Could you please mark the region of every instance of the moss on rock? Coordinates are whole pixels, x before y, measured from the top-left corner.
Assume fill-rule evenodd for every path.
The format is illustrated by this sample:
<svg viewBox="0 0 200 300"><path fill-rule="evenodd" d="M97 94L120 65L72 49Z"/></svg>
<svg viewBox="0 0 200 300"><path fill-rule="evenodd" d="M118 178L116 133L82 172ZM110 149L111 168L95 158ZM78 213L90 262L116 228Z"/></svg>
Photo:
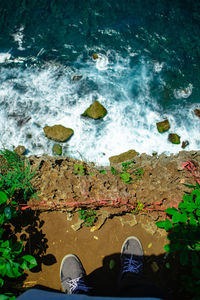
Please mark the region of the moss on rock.
<svg viewBox="0 0 200 300"><path fill-rule="evenodd" d="M68 140L73 134L74 132L71 128L67 128L61 125L55 125L53 126L47 126L43 128L45 135L48 138L58 142L64 142Z"/></svg>
<svg viewBox="0 0 200 300"><path fill-rule="evenodd" d="M133 151L132 149L128 151L115 156L109 157L110 164L113 165L111 164L116 164L132 160L133 158L139 154L139 153L134 150Z"/></svg>
<svg viewBox="0 0 200 300"><path fill-rule="evenodd" d="M167 119L161 122L156 123L158 131L160 132L158 133L162 133L169 130L170 126L169 122Z"/></svg>
<svg viewBox="0 0 200 300"><path fill-rule="evenodd" d="M172 134L169 134L168 139L171 143L176 144L180 144L180 136L174 133L170 133Z"/></svg>
<svg viewBox="0 0 200 300"><path fill-rule="evenodd" d="M52 150L55 155L62 155L62 146L58 144L54 144Z"/></svg>
<svg viewBox="0 0 200 300"><path fill-rule="evenodd" d="M91 117L89 118L96 119L103 118L107 113L107 111L102 104L100 104L96 99L93 104L88 108L85 111L82 115L82 116L87 117Z"/></svg>

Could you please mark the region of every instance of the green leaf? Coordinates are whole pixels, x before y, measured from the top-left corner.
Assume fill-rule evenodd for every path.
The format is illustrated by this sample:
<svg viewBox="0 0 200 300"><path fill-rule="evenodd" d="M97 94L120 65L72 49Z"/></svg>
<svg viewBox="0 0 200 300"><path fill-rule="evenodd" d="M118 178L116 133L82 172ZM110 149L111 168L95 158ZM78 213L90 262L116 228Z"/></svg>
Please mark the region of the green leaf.
<svg viewBox="0 0 200 300"><path fill-rule="evenodd" d="M198 223L194 215L192 214L190 214L189 217L190 217L189 222L189 224L194 226L198 226Z"/></svg>
<svg viewBox="0 0 200 300"><path fill-rule="evenodd" d="M167 218L165 221L164 227L166 231L167 231L172 228L172 224Z"/></svg>
<svg viewBox="0 0 200 300"><path fill-rule="evenodd" d="M176 208L172 207L173 208L167 208L165 211L166 213L170 215L174 215L178 210Z"/></svg>
<svg viewBox="0 0 200 300"><path fill-rule="evenodd" d="M200 216L200 209L197 209L196 211L196 215L199 216Z"/></svg>
<svg viewBox="0 0 200 300"><path fill-rule="evenodd" d="M24 255L22 258L23 260L28 262L29 264L29 269L33 268L33 267L37 266L37 262L35 258L33 256L29 255Z"/></svg>
<svg viewBox="0 0 200 300"><path fill-rule="evenodd" d="M176 212L173 216L172 219L173 224L174 223L178 223L179 222L181 217L181 213L180 212Z"/></svg>
<svg viewBox="0 0 200 300"><path fill-rule="evenodd" d="M195 188L195 186L191 184L184 184L185 186L191 188Z"/></svg>
<svg viewBox="0 0 200 300"><path fill-rule="evenodd" d="M2 277L5 276L6 270L6 260L4 258L0 258L0 274Z"/></svg>
<svg viewBox="0 0 200 300"><path fill-rule="evenodd" d="M194 266L198 266L199 264L199 258L197 253L196 252L192 252L191 254L192 260L192 265Z"/></svg>
<svg viewBox="0 0 200 300"><path fill-rule="evenodd" d="M113 270L116 264L114 259L111 259L109 263L109 269L112 270Z"/></svg>
<svg viewBox="0 0 200 300"><path fill-rule="evenodd" d="M0 279L0 286L1 288L4 284L4 281L1 277ZM0 294L0 298L1 300L1 296Z"/></svg>
<svg viewBox="0 0 200 300"><path fill-rule="evenodd" d="M10 207L5 207L4 212L5 215L8 220L10 220L12 216L12 215Z"/></svg>
<svg viewBox="0 0 200 300"><path fill-rule="evenodd" d="M182 213L180 217L179 222L180 222L184 223L187 222L188 218L186 213Z"/></svg>
<svg viewBox="0 0 200 300"><path fill-rule="evenodd" d="M183 266L188 264L188 258L189 260L188 253L187 251L182 251L180 254L180 262L182 266L183 264Z"/></svg>
<svg viewBox="0 0 200 300"><path fill-rule="evenodd" d="M113 175L117 175L115 174L117 173L114 167L111 167L111 171Z"/></svg>
<svg viewBox="0 0 200 300"><path fill-rule="evenodd" d="M6 193L2 191L0 191L0 205L6 202L8 198L7 197Z"/></svg>
<svg viewBox="0 0 200 300"><path fill-rule="evenodd" d="M106 174L106 170L99 170L99 173Z"/></svg>
<svg viewBox="0 0 200 300"><path fill-rule="evenodd" d="M170 252L171 248L170 250L170 246L171 245L167 244L164 246L164 250L167 252Z"/></svg>
<svg viewBox="0 0 200 300"><path fill-rule="evenodd" d="M4 231L4 229L2 228L0 228L0 238L2 238Z"/></svg>
<svg viewBox="0 0 200 300"><path fill-rule="evenodd" d="M165 226L165 221L159 221L155 223L159 228L164 228Z"/></svg>

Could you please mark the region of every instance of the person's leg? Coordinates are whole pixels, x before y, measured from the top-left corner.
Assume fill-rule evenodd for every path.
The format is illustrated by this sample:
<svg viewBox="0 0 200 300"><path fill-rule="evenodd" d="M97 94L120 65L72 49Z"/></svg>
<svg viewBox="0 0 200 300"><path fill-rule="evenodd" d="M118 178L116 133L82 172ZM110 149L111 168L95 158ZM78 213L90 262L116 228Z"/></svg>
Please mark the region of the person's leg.
<svg viewBox="0 0 200 300"><path fill-rule="evenodd" d="M119 282L119 296L124 297L155 297L163 299L167 299L167 296L158 288L144 279L143 274L143 251L142 246L139 240L135 237L128 237L125 241L122 246L121 253L121 266Z"/></svg>
<svg viewBox="0 0 200 300"><path fill-rule="evenodd" d="M81 262L78 257L72 254L67 254L63 259L61 263L60 272L60 276L62 288L65 293L70 294L89 294L89 292L90 288L87 286L86 281L86 273L83 267Z"/></svg>

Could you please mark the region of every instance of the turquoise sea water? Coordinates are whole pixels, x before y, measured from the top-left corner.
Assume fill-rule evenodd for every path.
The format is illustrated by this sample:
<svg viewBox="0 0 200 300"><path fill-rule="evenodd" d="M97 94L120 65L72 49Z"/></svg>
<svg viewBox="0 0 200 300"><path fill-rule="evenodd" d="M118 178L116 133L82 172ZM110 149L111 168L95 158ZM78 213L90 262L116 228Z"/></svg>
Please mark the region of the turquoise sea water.
<svg viewBox="0 0 200 300"><path fill-rule="evenodd" d="M199 108L200 92L200 2L185 0L173 1L161 0L126 1L119 0L83 1L23 0L19 1L1 0L0 5L0 132L1 146L9 148L22 144L29 150L29 154L51 154L54 142L49 140L44 136L43 127L47 125L61 124L74 129L75 133L68 143L63 143L64 151L77 158L83 157L98 164L108 164L108 157L132 149L141 152L175 153L181 150L181 145L172 145L167 141L168 133L158 134L155 123L168 118L171 124L170 133L175 132L181 136L181 141L188 140L190 144L186 149L191 150L200 149L199 131L200 121L194 114L194 108ZM83 119L79 116L94 100L98 99L108 110L107 116L102 120ZM82 75L81 81L72 80L73 75ZM98 53L99 57L97 61L92 59L92 53Z"/></svg>

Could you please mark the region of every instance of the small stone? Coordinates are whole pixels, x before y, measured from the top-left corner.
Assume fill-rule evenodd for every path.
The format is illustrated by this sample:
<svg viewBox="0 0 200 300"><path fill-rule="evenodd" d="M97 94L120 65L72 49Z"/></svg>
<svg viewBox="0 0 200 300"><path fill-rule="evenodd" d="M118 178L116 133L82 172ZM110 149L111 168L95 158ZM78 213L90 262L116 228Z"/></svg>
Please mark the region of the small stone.
<svg viewBox="0 0 200 300"><path fill-rule="evenodd" d="M156 123L158 131L160 132L158 133L162 133L168 131L170 127L169 121L167 119L161 122Z"/></svg>
<svg viewBox="0 0 200 300"><path fill-rule="evenodd" d="M130 161L134 159L134 157L138 156L138 152L135 152L137 151L130 149L132 150L130 150L126 152L121 153L121 154L110 157L109 156L110 165L115 164L121 163L123 162Z"/></svg>
<svg viewBox="0 0 200 300"><path fill-rule="evenodd" d="M74 75L72 78L73 81L80 81L78 80L82 79L82 75Z"/></svg>
<svg viewBox="0 0 200 300"><path fill-rule="evenodd" d="M194 109L194 114L198 117L200 118L200 109Z"/></svg>
<svg viewBox="0 0 200 300"><path fill-rule="evenodd" d="M146 232L147 232L152 235L154 235L157 230L157 226L153 223L147 222L148 223L143 223L141 224L142 228L144 228Z"/></svg>
<svg viewBox="0 0 200 300"><path fill-rule="evenodd" d="M58 144L54 144L52 150L55 155L62 155L62 146Z"/></svg>
<svg viewBox="0 0 200 300"><path fill-rule="evenodd" d="M72 225L71 224L71 228L75 231L79 230L82 226L82 225L84 222L85 221L80 219L77 221L78 222Z"/></svg>
<svg viewBox="0 0 200 300"><path fill-rule="evenodd" d="M107 111L103 105L101 104L96 100L95 100L93 104L88 108L85 111L81 116L86 117L88 117L94 119L99 119L104 117L107 113Z"/></svg>
<svg viewBox="0 0 200 300"><path fill-rule="evenodd" d="M158 264L156 263L158 262L153 261L155 262L152 262L151 266L152 270L154 273L158 272L159 268Z"/></svg>
<svg viewBox="0 0 200 300"><path fill-rule="evenodd" d="M97 53L93 53L92 56L93 59L96 60L98 59L98 54Z"/></svg>
<svg viewBox="0 0 200 300"><path fill-rule="evenodd" d="M96 236L94 236L94 239L98 240L99 238Z"/></svg>
<svg viewBox="0 0 200 300"><path fill-rule="evenodd" d="M129 219L127 220L124 215L124 217L119 217L119 219L121 223L122 226L126 225L126 224L132 227L136 225L138 224L136 223L138 223L136 218L135 215L129 215Z"/></svg>
<svg viewBox="0 0 200 300"><path fill-rule="evenodd" d="M185 140L187 141L183 141L181 146L184 150L189 144L189 141Z"/></svg>
<svg viewBox="0 0 200 300"><path fill-rule="evenodd" d="M43 128L45 135L48 138L58 142L64 142L68 140L73 134L74 132L71 128L67 128L61 125L55 125L53 126L47 126Z"/></svg>
<svg viewBox="0 0 200 300"><path fill-rule="evenodd" d="M180 144L180 136L174 133L172 133L168 135L168 139L171 143L176 144Z"/></svg>
<svg viewBox="0 0 200 300"><path fill-rule="evenodd" d="M14 152L18 155L24 155L26 151L26 148L24 146L21 145L17 146L14 150Z"/></svg>

